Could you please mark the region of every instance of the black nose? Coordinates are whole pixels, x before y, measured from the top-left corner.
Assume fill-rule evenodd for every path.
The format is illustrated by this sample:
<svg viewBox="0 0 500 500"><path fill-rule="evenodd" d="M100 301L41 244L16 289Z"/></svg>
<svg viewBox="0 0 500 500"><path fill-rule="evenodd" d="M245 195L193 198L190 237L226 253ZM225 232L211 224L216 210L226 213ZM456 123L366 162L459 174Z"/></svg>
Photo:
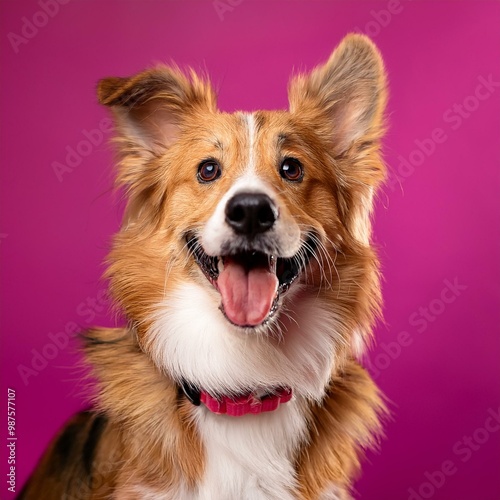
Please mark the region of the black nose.
<svg viewBox="0 0 500 500"><path fill-rule="evenodd" d="M233 229L237 233L245 235L251 238L257 234L269 230L274 224L278 215L277 209L270 197L265 194L259 193L239 193L234 196L228 201L225 211L226 221Z"/></svg>

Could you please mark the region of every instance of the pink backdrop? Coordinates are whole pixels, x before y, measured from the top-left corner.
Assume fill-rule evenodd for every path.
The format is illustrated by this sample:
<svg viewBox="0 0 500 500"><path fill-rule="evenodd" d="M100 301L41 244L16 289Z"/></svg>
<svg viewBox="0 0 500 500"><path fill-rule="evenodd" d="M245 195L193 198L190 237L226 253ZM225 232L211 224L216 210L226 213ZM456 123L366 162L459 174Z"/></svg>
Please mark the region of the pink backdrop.
<svg viewBox="0 0 500 500"><path fill-rule="evenodd" d="M370 453L356 491L362 499L391 500L428 498L460 500L496 500L500 499L499 462L500 427L499 360L500 344L499 269L500 3L483 1L419 2L406 0L368 1L228 0L218 1L161 1L5 0L1 2L1 91L2 163L0 243L2 258L2 411L6 412L8 387L16 390L16 479L19 490L51 436L68 416L84 406L72 338L75 328L111 323L100 277L111 234L119 227L120 208L110 192L112 155L106 111L97 105L94 91L97 80L103 76L128 75L152 63L170 60L208 70L220 93L220 107L225 110L286 107L286 83L292 69L307 69L323 60L346 33L355 30L370 34L385 56L391 87L390 124L385 151L392 174L378 202L375 230L384 270L385 323L377 328L378 345L367 358L367 364L392 403L393 417L379 453ZM7 471L8 450L2 445L2 478ZM0 498L11 498L2 479ZM3 435L6 417L1 417Z"/></svg>

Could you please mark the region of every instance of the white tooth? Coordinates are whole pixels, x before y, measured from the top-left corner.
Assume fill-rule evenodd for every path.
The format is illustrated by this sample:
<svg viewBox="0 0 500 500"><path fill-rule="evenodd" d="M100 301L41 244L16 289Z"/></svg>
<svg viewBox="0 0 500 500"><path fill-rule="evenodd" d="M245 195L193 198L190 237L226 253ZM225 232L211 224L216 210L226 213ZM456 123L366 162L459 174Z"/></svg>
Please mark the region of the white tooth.
<svg viewBox="0 0 500 500"><path fill-rule="evenodd" d="M275 256L273 255L269 255L268 259L271 272L272 272L275 274L276 274L277 262L277 260Z"/></svg>
<svg viewBox="0 0 500 500"><path fill-rule="evenodd" d="M218 259L218 268L219 274L223 272L224 268L223 260L220 256Z"/></svg>

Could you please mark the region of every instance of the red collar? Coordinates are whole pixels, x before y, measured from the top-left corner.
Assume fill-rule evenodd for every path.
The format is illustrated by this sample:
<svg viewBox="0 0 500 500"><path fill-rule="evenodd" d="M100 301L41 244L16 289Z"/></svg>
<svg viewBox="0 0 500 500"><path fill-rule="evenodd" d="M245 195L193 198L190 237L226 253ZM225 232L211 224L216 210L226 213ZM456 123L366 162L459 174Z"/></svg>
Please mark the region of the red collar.
<svg viewBox="0 0 500 500"><path fill-rule="evenodd" d="M234 396L222 396L214 397L202 390L198 389L185 382L180 386L187 397L194 405L199 406L201 402L212 412L218 414L223 414L236 417L251 414L259 414L276 410L281 404L289 401L292 397L292 389L288 388L280 388L274 389L271 393L260 398L255 397L253 394Z"/></svg>

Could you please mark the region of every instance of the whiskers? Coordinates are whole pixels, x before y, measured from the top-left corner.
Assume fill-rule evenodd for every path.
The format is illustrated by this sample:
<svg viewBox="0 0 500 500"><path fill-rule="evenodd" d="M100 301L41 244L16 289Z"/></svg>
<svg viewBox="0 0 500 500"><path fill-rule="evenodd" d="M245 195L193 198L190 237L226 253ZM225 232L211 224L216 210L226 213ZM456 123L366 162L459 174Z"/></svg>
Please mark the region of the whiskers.
<svg viewBox="0 0 500 500"><path fill-rule="evenodd" d="M304 224L300 224L302 232L308 234L308 239L303 241L300 250L294 258L296 262L303 270L303 274L305 283L309 282L310 267L306 265L308 260L314 259L319 267L320 275L320 280L318 292L323 287L326 289L333 289L334 281L333 272L335 272L340 291L340 275L336 266L338 251L332 240L325 235L322 238L308 226ZM335 254L333 259L331 255L332 249Z"/></svg>

